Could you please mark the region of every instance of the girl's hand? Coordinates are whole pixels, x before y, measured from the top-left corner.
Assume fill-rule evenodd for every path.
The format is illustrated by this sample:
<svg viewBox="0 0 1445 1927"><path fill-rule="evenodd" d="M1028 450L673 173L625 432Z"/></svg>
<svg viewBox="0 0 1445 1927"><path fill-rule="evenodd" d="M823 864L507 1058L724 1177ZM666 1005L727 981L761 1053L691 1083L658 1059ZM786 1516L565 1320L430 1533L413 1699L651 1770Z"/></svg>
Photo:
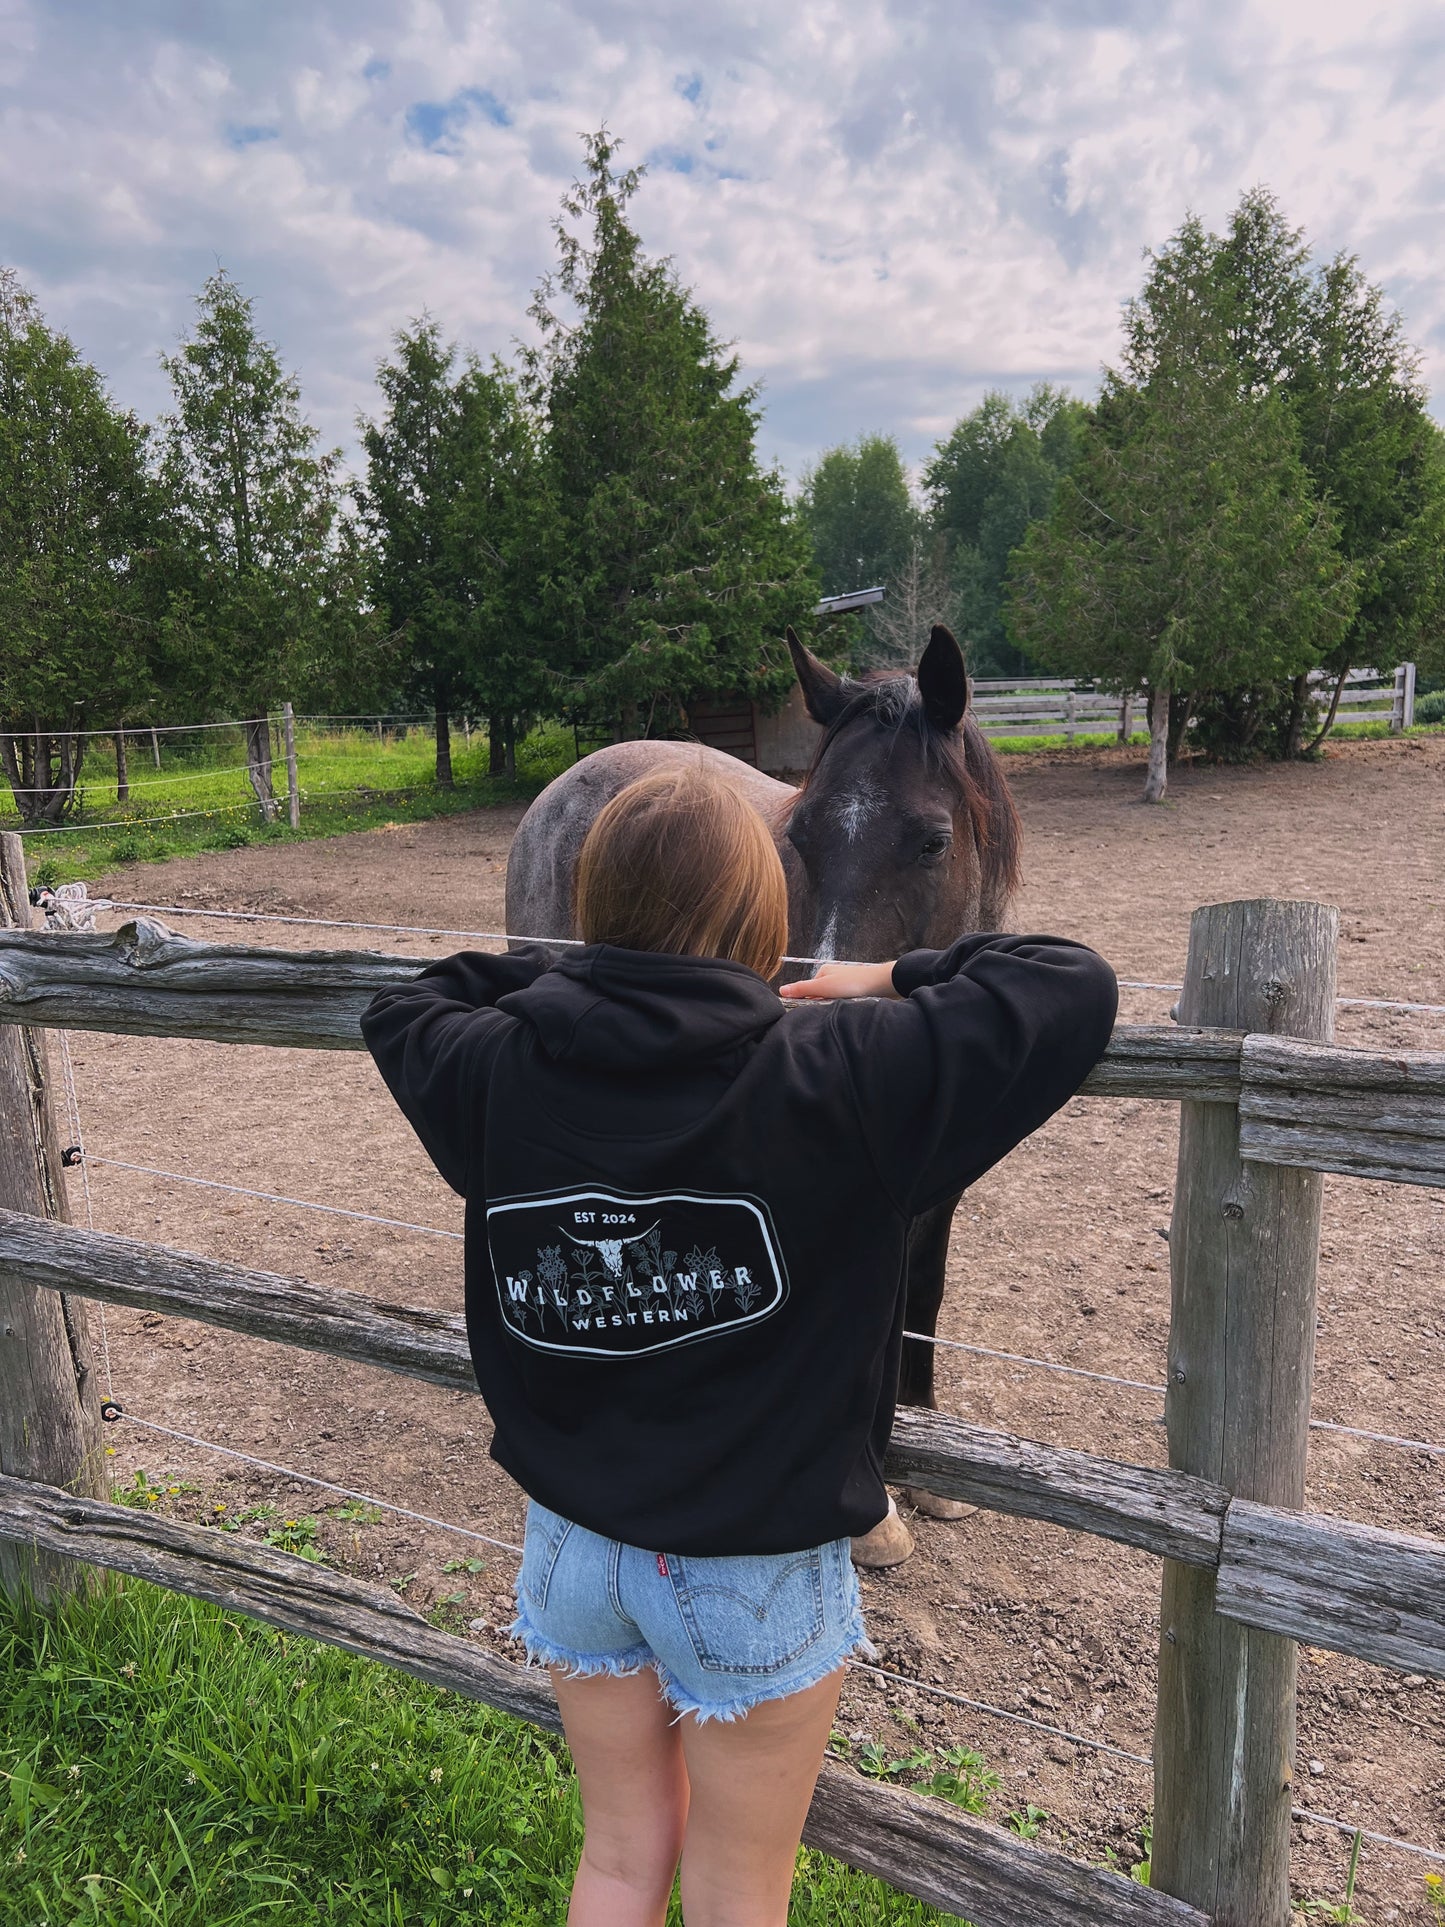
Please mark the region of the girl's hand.
<svg viewBox="0 0 1445 1927"><path fill-rule="evenodd" d="M778 995L788 1001L828 1001L867 997L898 999L899 993L894 989L891 963L834 963L822 965L815 976L781 986Z"/></svg>

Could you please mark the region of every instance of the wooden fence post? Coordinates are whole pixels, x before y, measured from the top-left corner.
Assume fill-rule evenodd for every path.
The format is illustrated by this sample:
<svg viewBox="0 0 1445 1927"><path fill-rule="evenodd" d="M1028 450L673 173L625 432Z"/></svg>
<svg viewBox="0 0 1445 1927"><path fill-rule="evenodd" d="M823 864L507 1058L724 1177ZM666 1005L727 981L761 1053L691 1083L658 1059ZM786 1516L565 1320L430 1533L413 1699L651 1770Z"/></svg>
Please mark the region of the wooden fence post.
<svg viewBox="0 0 1445 1927"><path fill-rule="evenodd" d="M1182 1105L1177 1184L1171 1230L1172 1308L1166 1412L1170 1466L1208 1478L1241 1498L1294 1508L1303 1504L1312 1375L1322 1176L1311 1171L1241 1161L1236 1106L1185 1101ZM1153 1884L1209 1914L1218 1927L1286 1927L1298 1648L1292 1640L1229 1623L1214 1613L1214 1573L1165 1562L1154 1761ZM1329 1041L1333 1033L1338 910L1308 901L1255 900L1202 907L1193 916L1179 1022Z"/></svg>
<svg viewBox="0 0 1445 1927"><path fill-rule="evenodd" d="M283 722L284 744L288 781L288 811L290 827L294 830L299 829L299 794L293 706L289 700L283 704Z"/></svg>
<svg viewBox="0 0 1445 1927"><path fill-rule="evenodd" d="M99 1402L84 1302L71 1295L32 1287L0 1265L0 1473L50 1483L93 1498L106 1495ZM59 1139L51 1100L44 1032L7 1024L0 1032L0 1206L59 1220L68 1218ZM21 1543L0 1541L0 1593L48 1600L87 1584L86 1568L48 1554L36 1554ZM0 924L28 928L30 915L22 839L15 833L0 834Z"/></svg>

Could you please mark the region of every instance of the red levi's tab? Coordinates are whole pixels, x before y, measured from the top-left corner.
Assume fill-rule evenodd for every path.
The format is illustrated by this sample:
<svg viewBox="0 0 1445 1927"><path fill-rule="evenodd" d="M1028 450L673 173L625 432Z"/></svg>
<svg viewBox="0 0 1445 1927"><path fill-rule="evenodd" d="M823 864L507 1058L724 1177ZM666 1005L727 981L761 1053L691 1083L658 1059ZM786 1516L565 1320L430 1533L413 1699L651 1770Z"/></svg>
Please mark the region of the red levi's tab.
<svg viewBox="0 0 1445 1927"><path fill-rule="evenodd" d="M670 1575L666 1560L665 1555L659 1553L657 1556L657 1565L659 1576L666 1578Z"/></svg>

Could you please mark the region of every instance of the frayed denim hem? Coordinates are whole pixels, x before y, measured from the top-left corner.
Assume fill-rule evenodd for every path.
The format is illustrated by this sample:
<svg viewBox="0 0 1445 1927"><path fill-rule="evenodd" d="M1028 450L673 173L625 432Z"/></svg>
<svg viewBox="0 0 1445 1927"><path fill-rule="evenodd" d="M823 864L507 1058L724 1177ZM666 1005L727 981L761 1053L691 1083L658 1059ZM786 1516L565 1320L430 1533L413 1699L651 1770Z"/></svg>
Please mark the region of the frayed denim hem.
<svg viewBox="0 0 1445 1927"><path fill-rule="evenodd" d="M819 1683L852 1658L877 1659L877 1650L866 1636L861 1614L855 1615L839 1646L829 1656L800 1673L792 1672L774 1684L763 1684L746 1695L718 1701L701 1700L689 1693L663 1663L654 1660L662 1693L680 1718L691 1714L700 1724L709 1721L734 1722L746 1716L756 1705L793 1696Z"/></svg>
<svg viewBox="0 0 1445 1927"><path fill-rule="evenodd" d="M602 1676L625 1677L638 1673L654 1661L651 1649L643 1644L617 1655L596 1655L578 1654L548 1641L535 1630L519 1601L517 1615L505 1630L524 1646L529 1663L562 1668L577 1678Z"/></svg>

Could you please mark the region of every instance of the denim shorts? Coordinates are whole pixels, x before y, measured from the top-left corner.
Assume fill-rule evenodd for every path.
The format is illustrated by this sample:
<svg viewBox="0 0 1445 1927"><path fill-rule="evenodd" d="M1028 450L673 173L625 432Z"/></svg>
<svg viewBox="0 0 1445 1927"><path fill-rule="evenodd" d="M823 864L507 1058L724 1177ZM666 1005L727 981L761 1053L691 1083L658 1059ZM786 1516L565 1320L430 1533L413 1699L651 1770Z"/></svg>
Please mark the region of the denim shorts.
<svg viewBox="0 0 1445 1927"><path fill-rule="evenodd" d="M855 1652L873 1654L865 1635L857 1583L846 1538L809 1550L773 1555L701 1557L646 1551L600 1536L531 1501L528 1508L522 1565L517 1579L517 1616L510 1629L533 1661L563 1668L575 1676L632 1674L651 1666L664 1696L681 1713L707 1719L736 1720L759 1702L786 1697L821 1681Z"/></svg>

